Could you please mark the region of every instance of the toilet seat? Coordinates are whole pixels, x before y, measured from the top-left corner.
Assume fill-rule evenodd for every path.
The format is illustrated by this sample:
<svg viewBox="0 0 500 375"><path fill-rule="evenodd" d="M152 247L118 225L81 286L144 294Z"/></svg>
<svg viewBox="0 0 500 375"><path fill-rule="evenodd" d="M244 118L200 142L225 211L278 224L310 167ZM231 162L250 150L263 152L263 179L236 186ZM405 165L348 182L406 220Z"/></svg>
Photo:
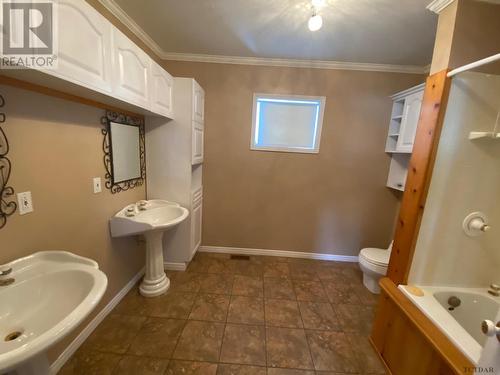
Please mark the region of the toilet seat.
<svg viewBox="0 0 500 375"><path fill-rule="evenodd" d="M359 255L360 261L362 260L373 265L384 267L387 267L389 262L391 252L390 250L375 248L365 248L361 250Z"/></svg>

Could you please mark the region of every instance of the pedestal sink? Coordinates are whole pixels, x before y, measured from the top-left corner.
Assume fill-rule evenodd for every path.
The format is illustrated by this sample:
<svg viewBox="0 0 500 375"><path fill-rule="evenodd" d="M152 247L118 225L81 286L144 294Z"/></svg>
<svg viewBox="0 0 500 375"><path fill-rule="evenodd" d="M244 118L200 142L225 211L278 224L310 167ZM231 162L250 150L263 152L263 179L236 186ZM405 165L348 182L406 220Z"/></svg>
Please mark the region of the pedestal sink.
<svg viewBox="0 0 500 375"><path fill-rule="evenodd" d="M48 375L50 370L46 352L49 348L64 337L88 316L103 296L107 286L107 276L100 270L96 262L64 251L43 251L0 266L0 270L5 272L0 278L0 374L33 375Z"/></svg>
<svg viewBox="0 0 500 375"><path fill-rule="evenodd" d="M146 270L145 275L139 289L141 294L146 297L154 297L165 293L171 284L164 271L163 252L162 238L165 231L177 225L187 218L189 213L188 210L173 202L162 200L150 200L148 201L141 201L136 204L129 205L117 213L110 221L110 228L112 237L118 237L142 234L146 239Z"/></svg>

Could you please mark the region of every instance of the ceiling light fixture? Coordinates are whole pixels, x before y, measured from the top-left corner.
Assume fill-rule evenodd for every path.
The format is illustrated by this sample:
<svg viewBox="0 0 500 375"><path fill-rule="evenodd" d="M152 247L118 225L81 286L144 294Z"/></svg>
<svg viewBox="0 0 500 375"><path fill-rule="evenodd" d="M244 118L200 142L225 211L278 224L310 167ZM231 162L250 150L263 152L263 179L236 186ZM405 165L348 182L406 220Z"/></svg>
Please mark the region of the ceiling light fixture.
<svg viewBox="0 0 500 375"><path fill-rule="evenodd" d="M308 27L310 31L316 31L322 28L323 22L322 16L318 14L319 10L326 5L326 0L311 0L312 10L312 15L309 20L308 23Z"/></svg>
<svg viewBox="0 0 500 375"><path fill-rule="evenodd" d="M316 14L316 12L314 12L308 22L308 26L309 30L314 32L315 31L319 30L322 26L323 22L321 15Z"/></svg>

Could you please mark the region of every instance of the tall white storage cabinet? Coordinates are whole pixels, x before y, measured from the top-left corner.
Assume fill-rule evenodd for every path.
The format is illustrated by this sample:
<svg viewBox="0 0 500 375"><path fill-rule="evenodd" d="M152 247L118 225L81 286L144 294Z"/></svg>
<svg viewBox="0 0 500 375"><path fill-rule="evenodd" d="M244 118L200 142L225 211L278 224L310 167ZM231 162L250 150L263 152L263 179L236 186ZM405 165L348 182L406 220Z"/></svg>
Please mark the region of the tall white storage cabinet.
<svg viewBox="0 0 500 375"><path fill-rule="evenodd" d="M177 227L165 233L164 240L164 256L167 267L182 268L183 264L191 260L201 243L202 213L203 192L202 187L203 140L204 126L204 91L194 79L186 78L174 78L173 89L173 110L176 119L168 122L160 118L150 118L146 127L147 192L148 199L164 199L177 202L190 211L189 217Z"/></svg>
<svg viewBox="0 0 500 375"><path fill-rule="evenodd" d="M391 161L387 185L389 187L397 190L404 191L406 180L409 161L411 156L419 119L424 90L424 84L422 84L396 94L391 97L393 101L393 106L387 139L385 151L391 154Z"/></svg>

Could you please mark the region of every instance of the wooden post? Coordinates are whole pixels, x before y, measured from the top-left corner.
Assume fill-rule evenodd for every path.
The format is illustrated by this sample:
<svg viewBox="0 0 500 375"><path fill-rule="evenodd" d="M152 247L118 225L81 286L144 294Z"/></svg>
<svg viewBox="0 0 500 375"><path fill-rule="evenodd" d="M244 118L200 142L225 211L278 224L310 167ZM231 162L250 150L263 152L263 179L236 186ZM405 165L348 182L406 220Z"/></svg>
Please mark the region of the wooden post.
<svg viewBox="0 0 500 375"><path fill-rule="evenodd" d="M444 118L449 91L451 79L447 77L447 70L429 76L426 83L419 121L407 178L405 191L402 200L394 241L394 245L389 264L387 276L397 285L406 282L411 264L427 195Z"/></svg>

